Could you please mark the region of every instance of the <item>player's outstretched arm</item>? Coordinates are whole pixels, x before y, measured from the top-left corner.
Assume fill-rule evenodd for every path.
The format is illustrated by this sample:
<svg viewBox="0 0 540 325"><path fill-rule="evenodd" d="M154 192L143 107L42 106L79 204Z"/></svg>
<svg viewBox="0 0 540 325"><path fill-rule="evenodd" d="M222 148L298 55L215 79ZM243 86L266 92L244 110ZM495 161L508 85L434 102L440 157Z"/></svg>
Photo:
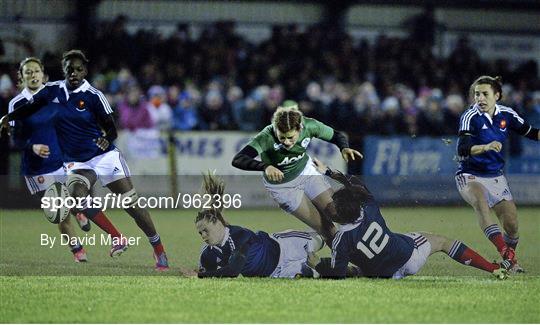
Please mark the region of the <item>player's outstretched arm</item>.
<svg viewBox="0 0 540 325"><path fill-rule="evenodd" d="M19 106L14 110L8 114L4 116L0 122L3 128L6 124L7 126L9 121L20 120L28 117L32 115L47 104L46 98L41 97L35 98L34 96L33 100Z"/></svg>
<svg viewBox="0 0 540 325"><path fill-rule="evenodd" d="M335 144L339 148L343 158L347 163L351 160L355 161L356 158L363 159L363 155L358 151L350 148L349 143L345 134L339 131L334 130L333 136L328 142Z"/></svg>

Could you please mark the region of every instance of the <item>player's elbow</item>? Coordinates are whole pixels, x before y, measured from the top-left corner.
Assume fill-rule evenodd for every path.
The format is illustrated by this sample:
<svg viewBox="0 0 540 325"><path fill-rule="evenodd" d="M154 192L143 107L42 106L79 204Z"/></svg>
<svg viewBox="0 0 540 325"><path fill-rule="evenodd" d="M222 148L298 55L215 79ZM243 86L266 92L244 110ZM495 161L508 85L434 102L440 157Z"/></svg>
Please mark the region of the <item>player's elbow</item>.
<svg viewBox="0 0 540 325"><path fill-rule="evenodd" d="M472 143L471 137L468 135L463 135L459 137L458 141L457 150L458 156L462 157L466 157L470 155L471 149L473 144Z"/></svg>
<svg viewBox="0 0 540 325"><path fill-rule="evenodd" d="M243 159L242 154L238 153L233 157L233 159L231 163L232 166L239 169L242 169L242 163L241 163Z"/></svg>

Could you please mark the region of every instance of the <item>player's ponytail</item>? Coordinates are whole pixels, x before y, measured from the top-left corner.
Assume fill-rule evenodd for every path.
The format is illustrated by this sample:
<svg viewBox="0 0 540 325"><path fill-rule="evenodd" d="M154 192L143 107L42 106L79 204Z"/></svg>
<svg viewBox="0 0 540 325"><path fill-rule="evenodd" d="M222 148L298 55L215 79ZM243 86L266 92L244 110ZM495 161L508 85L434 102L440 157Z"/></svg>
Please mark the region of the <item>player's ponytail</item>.
<svg viewBox="0 0 540 325"><path fill-rule="evenodd" d="M485 75L476 79L470 87L469 91L472 98L474 98L474 90L477 85L486 84L491 86L495 94L499 92L499 99L497 100L501 100L503 96L502 89L502 77L500 76L493 77Z"/></svg>
<svg viewBox="0 0 540 325"><path fill-rule="evenodd" d="M215 175L215 172L208 171L208 173L203 175L203 179L201 191L203 194L207 194L211 196L210 201L206 205L212 206L212 208L206 209L201 210L197 215L195 222L197 222L203 219L206 219L211 222L215 222L218 220L225 226L230 225L224 218L222 212L223 208L223 204L214 204L221 202L224 193L225 185L224 181L219 177ZM218 208L213 207L218 205Z"/></svg>

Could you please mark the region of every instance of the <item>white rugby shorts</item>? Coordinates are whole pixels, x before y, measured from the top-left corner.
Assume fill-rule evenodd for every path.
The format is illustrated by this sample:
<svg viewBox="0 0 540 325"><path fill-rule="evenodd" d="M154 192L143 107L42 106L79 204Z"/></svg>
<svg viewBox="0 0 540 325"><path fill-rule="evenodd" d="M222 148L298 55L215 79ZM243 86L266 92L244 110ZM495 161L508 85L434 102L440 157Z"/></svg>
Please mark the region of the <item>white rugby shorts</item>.
<svg viewBox="0 0 540 325"><path fill-rule="evenodd" d="M431 252L431 245L426 237L418 233L407 233L404 235L411 237L414 241L414 247L412 255L409 259L399 270L395 272L392 278L395 279L400 279L405 277L409 275L413 275L419 272L419 271L425 264Z"/></svg>
<svg viewBox="0 0 540 325"><path fill-rule="evenodd" d="M97 175L103 187L104 186L117 180L125 178L130 176L129 168L121 152L116 148L112 150L97 156L85 162L72 162L64 164L68 175L72 173L76 170L85 169L93 170Z"/></svg>
<svg viewBox="0 0 540 325"><path fill-rule="evenodd" d="M317 252L321 247L314 247L318 245L312 237L310 233L291 230L287 230L282 232L271 234L272 238L276 240L280 247L280 256L278 264L270 277L275 278L294 278L297 274L301 274L303 265L305 265L307 261L307 256L309 252Z"/></svg>
<svg viewBox="0 0 540 325"><path fill-rule="evenodd" d="M41 191L44 191L54 183L59 182L64 183L66 180L66 170L62 167L52 172L40 175L28 176L24 176L26 183L28 189L32 195L33 195Z"/></svg>
<svg viewBox="0 0 540 325"><path fill-rule="evenodd" d="M322 193L331 188L325 176L318 171L314 165L313 161L310 156L309 159L301 174L294 179L286 183L276 184L271 184L263 178L264 185L270 195L280 206L284 210L289 213L291 213L299 208L303 198L304 194L311 200L312 200Z"/></svg>
<svg viewBox="0 0 540 325"><path fill-rule="evenodd" d="M468 203L472 205L474 198L470 191L470 183L475 182L480 183L484 188L484 194L490 208L491 208L503 200L512 201L513 199L508 183L504 175L493 177L481 177L467 173L463 173L455 176L456 184L458 190L463 199Z"/></svg>

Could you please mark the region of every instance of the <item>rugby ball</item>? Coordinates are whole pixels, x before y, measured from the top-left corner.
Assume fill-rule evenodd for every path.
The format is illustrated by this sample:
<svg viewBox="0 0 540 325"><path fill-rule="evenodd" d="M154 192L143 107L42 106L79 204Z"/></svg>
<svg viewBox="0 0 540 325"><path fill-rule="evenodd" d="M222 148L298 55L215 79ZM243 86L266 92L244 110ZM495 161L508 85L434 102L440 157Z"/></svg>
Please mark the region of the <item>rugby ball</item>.
<svg viewBox="0 0 540 325"><path fill-rule="evenodd" d="M46 206L42 205L45 216L48 221L54 224L57 224L63 221L69 216L70 210L66 205L66 200L69 196L69 192L65 185L59 182L55 182L46 190L43 197L42 202L50 202Z"/></svg>

